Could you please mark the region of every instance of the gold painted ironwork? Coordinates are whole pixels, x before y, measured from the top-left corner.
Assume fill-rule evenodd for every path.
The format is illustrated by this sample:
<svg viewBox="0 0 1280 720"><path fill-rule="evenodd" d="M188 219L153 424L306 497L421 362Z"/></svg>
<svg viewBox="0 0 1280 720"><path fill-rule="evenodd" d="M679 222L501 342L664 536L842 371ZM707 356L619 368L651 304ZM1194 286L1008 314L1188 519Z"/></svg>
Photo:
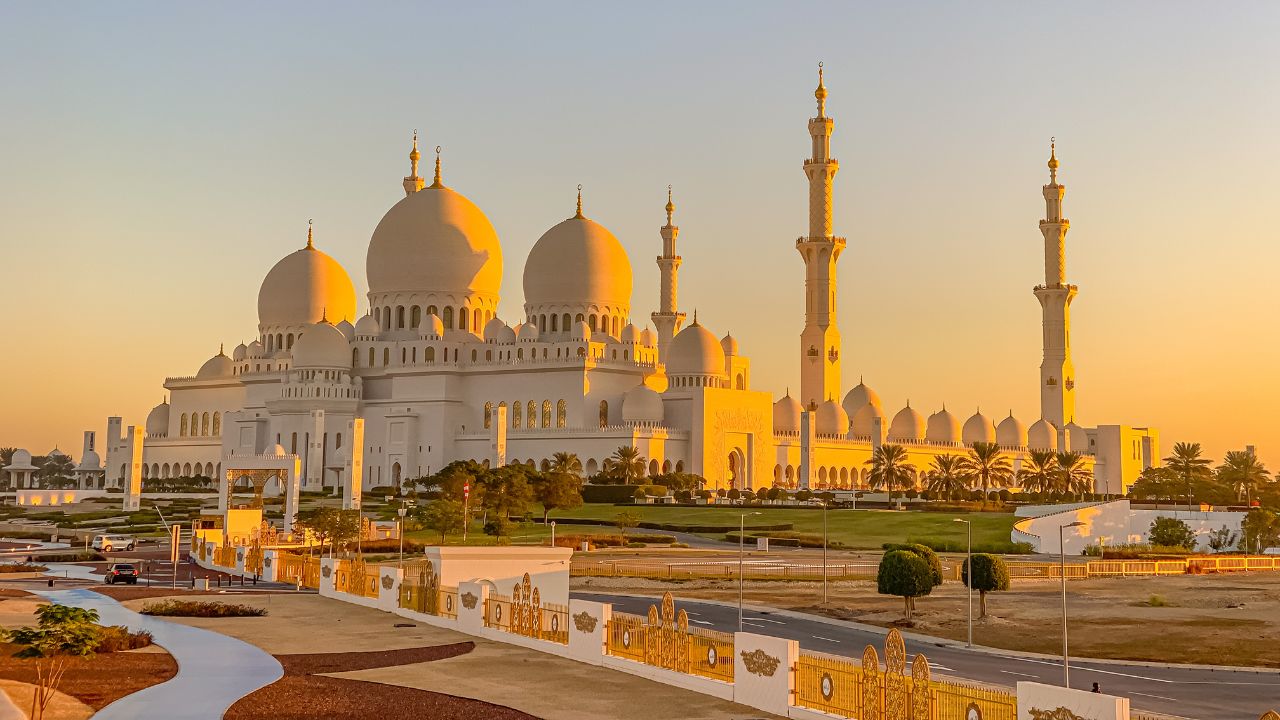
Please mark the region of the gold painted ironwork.
<svg viewBox="0 0 1280 720"><path fill-rule="evenodd" d="M944 681L935 680L930 683L929 692L932 711L937 718L950 717L964 718L975 717L984 720L1017 720L1018 715L1016 695L1006 690L979 686L980 685L952 680Z"/></svg>
<svg viewBox="0 0 1280 720"><path fill-rule="evenodd" d="M831 714L847 717L857 717L861 711L862 685L862 672L858 664L849 658L840 657L808 651L801 651L796 666L796 704Z"/></svg>
<svg viewBox="0 0 1280 720"><path fill-rule="evenodd" d="M378 598L380 593L379 587L380 565L370 565L361 560L337 560L334 565L334 592L346 593L369 598Z"/></svg>
<svg viewBox="0 0 1280 720"><path fill-rule="evenodd" d="M918 652L911 664L911 678L910 682L911 694L911 720L933 720L931 716L931 704L930 682L931 672L929 662L924 654Z"/></svg>
<svg viewBox="0 0 1280 720"><path fill-rule="evenodd" d="M1280 720L1280 714L1273 710L1267 712L1262 716L1261 716L1260 720Z"/></svg>
<svg viewBox="0 0 1280 720"><path fill-rule="evenodd" d="M262 548L257 539L252 543L249 547L245 557L245 572L253 574L257 576L262 576L264 569L264 557Z"/></svg>
<svg viewBox="0 0 1280 720"><path fill-rule="evenodd" d="M676 612L673 598L669 592L663 595L660 612L657 606L651 606L646 619L621 613L615 614L611 620L608 629L610 654L642 662L669 670L696 675L726 682L733 682L733 634L700 629L690 629L687 613L683 610Z"/></svg>
<svg viewBox="0 0 1280 720"><path fill-rule="evenodd" d="M905 645L900 632L896 627L889 631L885 641L884 706L884 717L888 720L910 720L910 689L905 675L906 661Z"/></svg>
<svg viewBox="0 0 1280 720"><path fill-rule="evenodd" d="M860 720L884 720L883 711L883 692L882 677L878 655L874 647L869 644L864 651L862 662L862 691Z"/></svg>

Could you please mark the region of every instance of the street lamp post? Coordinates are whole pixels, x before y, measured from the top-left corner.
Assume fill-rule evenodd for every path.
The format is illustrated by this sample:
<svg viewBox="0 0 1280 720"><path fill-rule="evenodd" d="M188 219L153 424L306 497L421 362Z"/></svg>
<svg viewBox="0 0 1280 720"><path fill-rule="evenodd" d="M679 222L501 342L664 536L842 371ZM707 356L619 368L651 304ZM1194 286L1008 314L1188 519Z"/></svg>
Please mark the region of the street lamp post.
<svg viewBox="0 0 1280 720"><path fill-rule="evenodd" d="M743 631L743 588L744 554L745 517L749 515L758 515L762 514L758 512L740 513L739 553L738 576L738 631Z"/></svg>
<svg viewBox="0 0 1280 720"><path fill-rule="evenodd" d="M556 522L551 520L550 524L551 538L551 546L555 548L555 538Z"/></svg>
<svg viewBox="0 0 1280 720"><path fill-rule="evenodd" d="M971 521L963 519L957 518L953 521L966 524L967 533L967 542L966 565L968 576L967 587L968 585L968 622L967 647L973 647L973 599L974 569L972 563L972 526Z"/></svg>
<svg viewBox="0 0 1280 720"><path fill-rule="evenodd" d="M1063 534L1065 528L1082 526L1086 523L1077 521L1059 526L1061 591L1062 607L1062 629L1064 686L1070 689L1069 678L1068 626L1067 603L1067 578L1065 570L1065 548Z"/></svg>
<svg viewBox="0 0 1280 720"><path fill-rule="evenodd" d="M396 511L399 517L399 526L398 530L399 540L399 563L403 568L404 558L404 519L407 513L407 508L403 506Z"/></svg>
<svg viewBox="0 0 1280 720"><path fill-rule="evenodd" d="M822 504L823 510L823 526L824 530L823 535L823 601L824 605L828 603L828 523L827 512L829 503L824 500Z"/></svg>

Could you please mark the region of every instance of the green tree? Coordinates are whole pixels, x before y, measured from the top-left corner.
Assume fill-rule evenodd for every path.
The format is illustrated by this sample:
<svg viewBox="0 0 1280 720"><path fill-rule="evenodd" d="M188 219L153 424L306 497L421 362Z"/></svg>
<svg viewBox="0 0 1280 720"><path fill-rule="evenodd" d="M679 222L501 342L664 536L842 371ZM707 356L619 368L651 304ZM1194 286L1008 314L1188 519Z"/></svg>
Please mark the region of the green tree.
<svg viewBox="0 0 1280 720"><path fill-rule="evenodd" d="M1022 489L1028 492L1049 493L1055 490L1058 477L1058 467L1056 454L1050 450L1031 450L1017 474L1017 480Z"/></svg>
<svg viewBox="0 0 1280 720"><path fill-rule="evenodd" d="M628 511L624 511L615 515L613 522L619 529L624 538L628 529L637 527L640 521L640 516L636 513Z"/></svg>
<svg viewBox="0 0 1280 720"><path fill-rule="evenodd" d="M892 543L886 543L883 547L886 552L897 551L911 552L921 557L930 568L932 584L936 587L943 583L943 567L940 559L936 552L928 546L917 543L904 544Z"/></svg>
<svg viewBox="0 0 1280 720"><path fill-rule="evenodd" d="M1179 442L1175 444L1173 454L1164 458L1164 462L1181 482L1186 491L1189 508L1193 502L1193 488L1196 482L1209 480L1212 476L1211 462L1208 458L1202 457L1202 449L1200 443Z"/></svg>
<svg viewBox="0 0 1280 720"><path fill-rule="evenodd" d="M1179 481L1172 469L1164 466L1152 466L1142 471L1137 479L1129 488L1130 497L1137 500L1173 500L1178 494L1178 487Z"/></svg>
<svg viewBox="0 0 1280 720"><path fill-rule="evenodd" d="M941 499L955 500L968 486L969 478L965 470L961 457L953 455L938 455L933 458L931 466L926 475L928 492Z"/></svg>
<svg viewBox="0 0 1280 720"><path fill-rule="evenodd" d="M413 510L414 517L425 527L439 533L439 541L441 545L445 543L447 535L460 533L464 525L464 503L455 499L441 497Z"/></svg>
<svg viewBox="0 0 1280 720"><path fill-rule="evenodd" d="M1194 549L1196 542L1195 534L1187 523L1179 519L1171 517L1158 517L1151 525L1149 533L1150 544L1171 547L1180 547L1189 550Z"/></svg>
<svg viewBox="0 0 1280 720"><path fill-rule="evenodd" d="M489 469L479 478L479 484L482 489L481 498L481 506L504 520L513 516L522 517L533 500L533 490L529 476L537 474L522 463L499 468Z"/></svg>
<svg viewBox="0 0 1280 720"><path fill-rule="evenodd" d="M583 502L581 493L582 483L581 477L570 472L554 470L542 474L534 485L534 497L544 507L544 524L547 522L550 512L557 509L566 510L581 506Z"/></svg>
<svg viewBox="0 0 1280 720"><path fill-rule="evenodd" d="M972 584L970 580L970 571L968 558L962 564L962 579L966 587L970 587L979 592L980 600L980 619L987 616L986 596L988 592L999 591L1008 591L1010 583L1010 577L1007 565L1002 557L992 554L981 553L972 555Z"/></svg>
<svg viewBox="0 0 1280 720"><path fill-rule="evenodd" d="M1215 552L1222 552L1230 549L1236 546L1239 539L1238 534L1225 525L1217 530L1209 531L1207 546Z"/></svg>
<svg viewBox="0 0 1280 720"><path fill-rule="evenodd" d="M696 491L700 489L705 485L706 481L702 476L696 474L679 472L659 474L651 477L651 481L655 484L659 484L667 487L672 490L685 490Z"/></svg>
<svg viewBox="0 0 1280 720"><path fill-rule="evenodd" d="M424 489L429 496L441 497L462 500L464 485L470 485L472 501L478 503L479 479L488 471L481 464L471 460L458 460L448 464L435 474L414 480L414 484Z"/></svg>
<svg viewBox="0 0 1280 720"><path fill-rule="evenodd" d="M892 494L912 486L914 479L914 468L909 464L905 447L895 444L882 444L865 463L871 466L868 478L869 484L874 488L887 490Z"/></svg>
<svg viewBox="0 0 1280 720"><path fill-rule="evenodd" d="M33 464L38 468L35 474L42 488L58 489L75 486L74 472L75 468L74 464L68 456L59 452L54 452L49 455L33 458Z"/></svg>
<svg viewBox="0 0 1280 720"><path fill-rule="evenodd" d="M1007 486L1013 482L1014 474L1009 458L1001 453L999 445L995 443L975 442L971 447L969 455L963 458L964 469L980 487L984 504L990 488Z"/></svg>
<svg viewBox="0 0 1280 720"><path fill-rule="evenodd" d="M914 598L931 594L934 586L930 569L926 561L916 553L900 550L892 550L883 556L879 565L877 575L877 585L878 593L903 597L906 620L911 621L914 608Z"/></svg>
<svg viewBox="0 0 1280 720"><path fill-rule="evenodd" d="M322 547L328 544L331 558L337 550L342 549L358 539L362 524L360 511L355 509L345 510L332 507L318 507L298 513L296 523L312 533Z"/></svg>
<svg viewBox="0 0 1280 720"><path fill-rule="evenodd" d="M607 473L622 480L625 484L639 484L647 474L645 459L637 448L630 446L620 446L604 463L605 469Z"/></svg>
<svg viewBox="0 0 1280 720"><path fill-rule="evenodd" d="M1094 486L1094 479L1092 470L1085 466L1085 459L1082 453L1073 451L1056 453L1058 491L1081 497L1087 493L1093 492Z"/></svg>
<svg viewBox="0 0 1280 720"><path fill-rule="evenodd" d="M1259 552L1266 548L1280 544L1280 514L1266 508L1251 508L1242 522L1242 549L1246 552Z"/></svg>
<svg viewBox="0 0 1280 720"><path fill-rule="evenodd" d="M568 474L580 477L583 471L583 466L576 453L561 451L553 454L550 465L549 471L553 473L559 473Z"/></svg>
<svg viewBox="0 0 1280 720"><path fill-rule="evenodd" d="M69 657L87 657L93 654L101 638L101 629L97 624L99 618L98 611L53 603L36 608L37 627L24 627L3 631L6 641L22 647L14 657L32 659L36 662L37 681L29 716L33 720L41 720L47 706L54 696L66 670Z"/></svg>
<svg viewBox="0 0 1280 720"><path fill-rule="evenodd" d="M1260 486L1271 480L1271 473L1251 449L1243 451L1230 451L1226 453L1223 464L1218 467L1216 472L1219 482L1234 489L1239 497L1243 497L1247 502L1252 500Z"/></svg>

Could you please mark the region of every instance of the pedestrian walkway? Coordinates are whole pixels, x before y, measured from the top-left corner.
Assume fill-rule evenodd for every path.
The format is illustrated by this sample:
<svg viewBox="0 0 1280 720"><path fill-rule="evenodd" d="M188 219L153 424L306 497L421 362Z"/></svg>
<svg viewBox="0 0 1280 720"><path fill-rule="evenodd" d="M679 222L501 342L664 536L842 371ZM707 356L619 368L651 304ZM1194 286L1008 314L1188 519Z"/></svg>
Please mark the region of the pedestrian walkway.
<svg viewBox="0 0 1280 720"><path fill-rule="evenodd" d="M94 720L133 720L137 718L164 718L168 720L218 720L237 700L281 678L284 670L276 659L256 646L228 636L143 615L128 609L113 599L86 589L40 590L36 593L56 603L98 610L102 625L126 625L132 630L148 630L156 642L170 653L178 665L178 673L170 680L119 699L94 715Z"/></svg>

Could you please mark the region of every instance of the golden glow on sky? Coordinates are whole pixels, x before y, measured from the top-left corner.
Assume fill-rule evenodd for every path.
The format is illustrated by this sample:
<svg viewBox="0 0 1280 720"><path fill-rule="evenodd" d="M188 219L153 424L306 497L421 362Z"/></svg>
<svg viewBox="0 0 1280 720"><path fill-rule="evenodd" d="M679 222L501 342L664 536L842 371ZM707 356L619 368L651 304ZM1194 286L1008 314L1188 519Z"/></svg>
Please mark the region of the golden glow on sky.
<svg viewBox="0 0 1280 720"><path fill-rule="evenodd" d="M645 319L656 306L666 186L674 184L681 256L680 307L719 335L731 330L753 362L753 385L778 394L797 385L804 268L793 244L807 224L804 174L816 60L826 61L827 114L835 119L835 231L849 240L838 267L845 390L864 376L892 413L909 401L918 408L1036 419L1041 310L1030 289L1044 278L1040 220L1048 137L1056 135L1068 218L1067 277L1081 288L1071 314L1080 423L1154 424L1166 450L1179 440L1202 441L1214 456L1249 443L1280 467L1280 427L1269 419L1280 402L1274 268L1280 260L1273 199L1280 57L1273 44L1280 4L1128 3L1106 9L1009 4L864 7L651 3L627 8L497 5L446 12L408 7L255 9L253 18L221 8L10 5L0 11L0 63L23 72L3 74L5 170L0 176L0 238L5 262L0 291L8 322L1 362L0 443L43 453L56 444L78 456L82 429L104 430L108 413L141 425L166 375L191 375L212 353L255 337L257 286L277 259L305 244L307 218L316 218L316 245L346 265L363 306L365 249L378 218L401 196L410 130L422 127L423 147L443 146L447 183L482 207L502 239L505 261L501 317L518 321L524 260L535 239L570 212L575 185L584 183L591 215L622 240L634 268L633 319Z"/></svg>

